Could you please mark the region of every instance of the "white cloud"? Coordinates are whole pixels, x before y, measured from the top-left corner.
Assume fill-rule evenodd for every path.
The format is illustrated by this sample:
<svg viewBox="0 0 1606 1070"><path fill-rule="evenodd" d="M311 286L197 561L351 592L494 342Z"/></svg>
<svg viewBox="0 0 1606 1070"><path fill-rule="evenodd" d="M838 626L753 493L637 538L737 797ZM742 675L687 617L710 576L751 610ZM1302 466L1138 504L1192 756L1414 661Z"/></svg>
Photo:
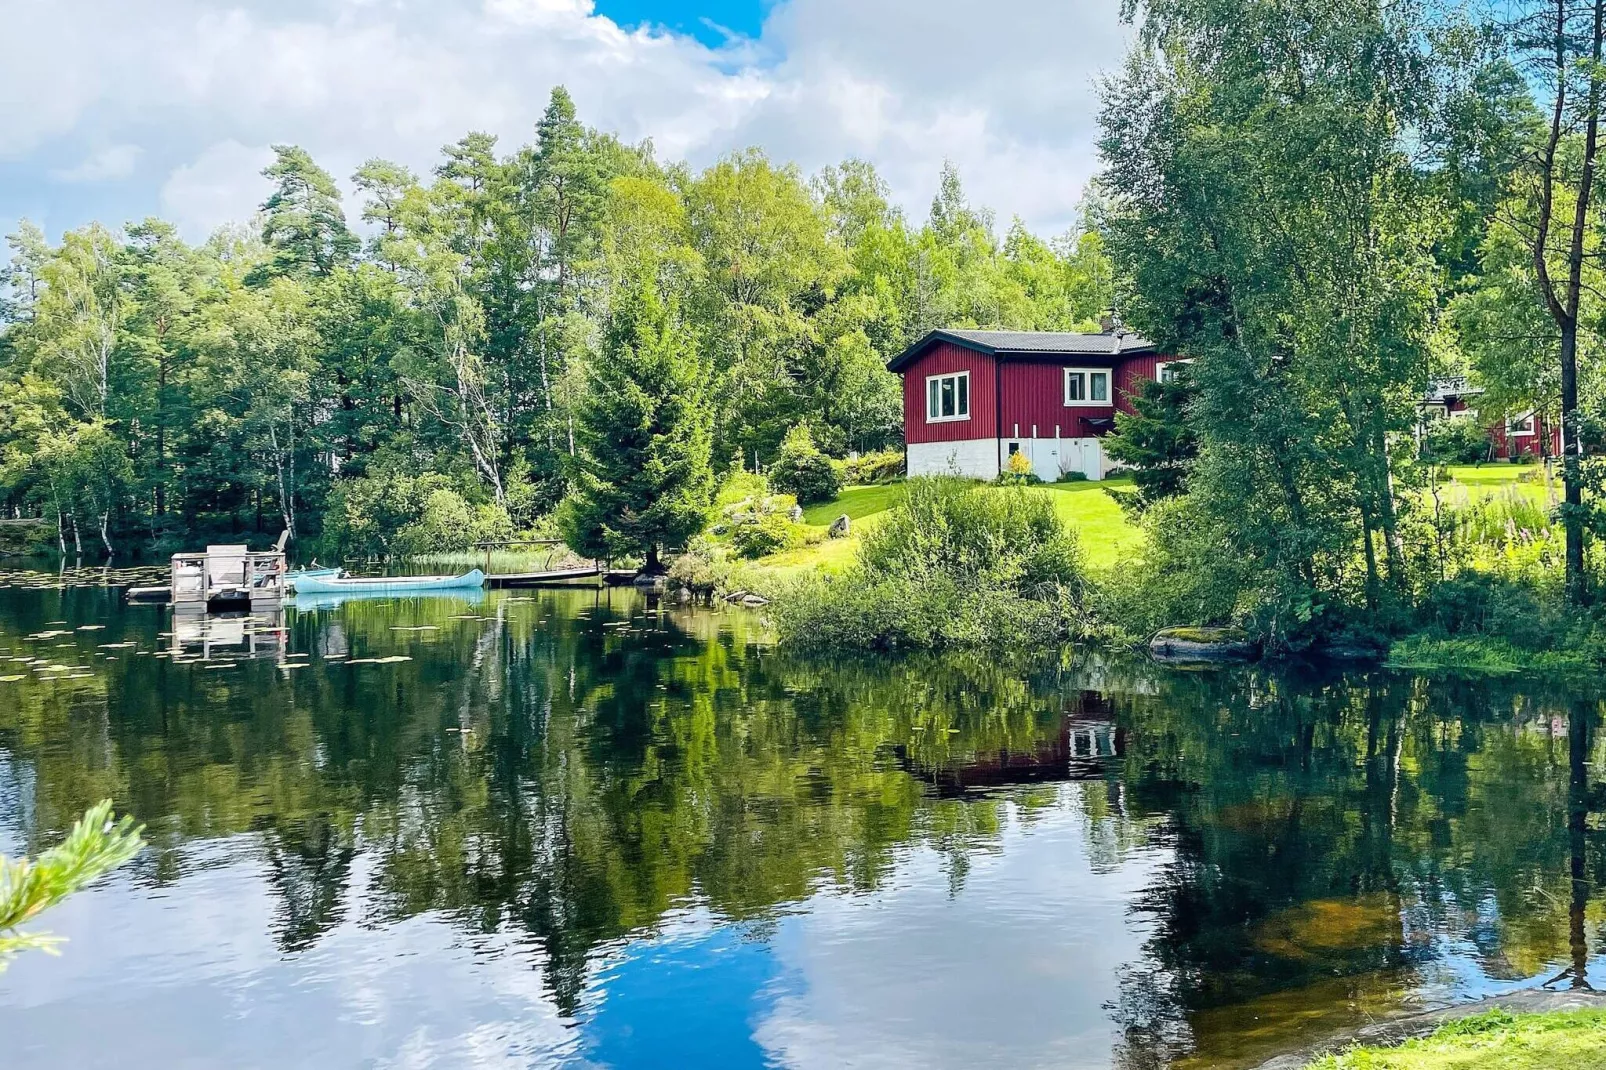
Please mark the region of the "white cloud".
<svg viewBox="0 0 1606 1070"><path fill-rule="evenodd" d="M1016 0L979 14L973 0L786 0L772 12L758 41L734 37L718 48L661 28L625 29L594 10L593 0L303 0L295 5L241 0L226 8L203 0L0 0L0 22L9 28L0 48L0 157L23 161L85 154L92 145L139 143L146 148L142 170L170 173L159 199L182 205L203 177L211 206L186 212L187 226L242 206L235 194L255 187L260 157L233 156L245 170L230 180L221 148L300 142L341 179L368 155L384 155L427 170L440 146L475 128L495 132L508 147L527 141L553 83L567 84L586 121L634 140L651 137L663 157L700 163L752 144L810 170L852 154L875 161L913 215L923 216L944 157L959 165L976 200L1047 230L1065 226L1096 163L1093 78L1118 62L1125 42L1116 0ZM145 215L156 190L129 186L125 216Z"/></svg>
<svg viewBox="0 0 1606 1070"><path fill-rule="evenodd" d="M191 240L200 240L221 225L250 218L267 195L269 184L260 173L275 157L268 145L251 147L229 140L212 145L191 162L175 168L160 191L161 215L177 224Z"/></svg>
<svg viewBox="0 0 1606 1070"><path fill-rule="evenodd" d="M132 173L142 150L137 145L126 144L113 146L97 151L73 167L51 171L52 177L60 181L71 183L92 183L124 178Z"/></svg>

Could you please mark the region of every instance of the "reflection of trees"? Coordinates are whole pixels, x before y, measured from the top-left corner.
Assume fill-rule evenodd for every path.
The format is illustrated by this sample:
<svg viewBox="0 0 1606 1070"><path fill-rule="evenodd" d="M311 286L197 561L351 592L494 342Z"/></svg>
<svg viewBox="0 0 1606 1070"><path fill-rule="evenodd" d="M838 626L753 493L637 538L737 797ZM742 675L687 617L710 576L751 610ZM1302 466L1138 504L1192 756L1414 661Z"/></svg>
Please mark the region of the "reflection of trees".
<svg viewBox="0 0 1606 1070"><path fill-rule="evenodd" d="M1073 797L1096 869L1158 841L1171 859L1135 908L1153 934L1111 1011L1129 1030L1124 1062L1143 1067L1197 1044L1202 1063L1245 1013L1298 1027L1317 1003L1371 1009L1397 997L1388 982L1429 968L1443 933L1469 939L1491 975L1524 977L1589 945L1585 903L1606 862L1586 813L1600 808L1601 745L1583 715L1594 707L1520 685L1420 681L1391 675L1313 678L1261 673L1170 673L1077 659L1021 666L962 656L811 662L756 643L747 616L650 610L632 593L545 592L530 600L353 602L292 620L291 651L324 649L334 633L354 657L407 652L415 660L381 667L319 662L290 673L262 661L212 673L145 657L120 661L79 690L25 689L19 709L0 709L0 743L15 767L0 791L30 791L29 837L58 829L103 793L152 821L151 881L182 876L190 840L254 832L276 901L275 936L287 951L308 947L342 919L377 925L431 911L474 933L518 929L540 946L547 980L562 1008L577 1006L596 947L654 926L675 906L694 901L727 918L758 921L825 884L859 891L879 887L912 843L938 852L957 891L975 852L996 850L1006 796L1022 822ZM1121 751L1086 767L1087 783L939 797L932 783L953 769L1008 770L1020 756L1062 760L1068 715L1114 719Z"/></svg>
<svg viewBox="0 0 1606 1070"><path fill-rule="evenodd" d="M1447 935L1471 941L1491 976L1529 977L1570 948L1584 956L1583 900L1606 866L1599 839L1579 819L1599 798L1578 805L1567 772L1591 746L1586 733L1594 705L1500 683L1421 682L1383 674L1325 681L1251 676L1241 681L1225 676L1178 677L1151 697L1122 700L1122 716L1131 727L1125 778L1136 808L1165 816L1175 859L1137 907L1153 927L1145 961L1133 965L1113 1010L1128 1030L1122 1065L1142 1068L1195 1049L1199 1065L1227 1065L1257 1053L1231 1048L1249 1027L1277 1037L1364 1017L1404 998L1401 983L1430 966ZM1568 720L1571 738L1556 735L1553 716Z"/></svg>

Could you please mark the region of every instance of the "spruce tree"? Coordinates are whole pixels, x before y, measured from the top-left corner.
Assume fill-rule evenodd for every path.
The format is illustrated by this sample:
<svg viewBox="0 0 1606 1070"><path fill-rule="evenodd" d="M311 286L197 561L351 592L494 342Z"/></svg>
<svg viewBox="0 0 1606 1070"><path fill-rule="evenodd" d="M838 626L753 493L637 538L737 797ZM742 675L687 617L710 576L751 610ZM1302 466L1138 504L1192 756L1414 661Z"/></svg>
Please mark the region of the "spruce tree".
<svg viewBox="0 0 1606 1070"><path fill-rule="evenodd" d="M1145 381L1138 392L1129 397L1134 413L1117 412L1115 416L1116 433L1104 440L1105 450L1113 459L1132 470L1138 504L1143 507L1186 492L1188 478L1198 454L1198 437L1188 420L1188 409L1196 393L1185 372L1168 381Z"/></svg>
<svg viewBox="0 0 1606 1070"><path fill-rule="evenodd" d="M566 542L575 551L602 559L637 554L644 556L646 573L660 571L660 550L682 544L703 528L713 495L711 415L705 394L706 373L675 310L659 294L649 271L620 289L608 319L600 358L590 374L589 391L578 407L571 494L560 511L559 523Z"/></svg>

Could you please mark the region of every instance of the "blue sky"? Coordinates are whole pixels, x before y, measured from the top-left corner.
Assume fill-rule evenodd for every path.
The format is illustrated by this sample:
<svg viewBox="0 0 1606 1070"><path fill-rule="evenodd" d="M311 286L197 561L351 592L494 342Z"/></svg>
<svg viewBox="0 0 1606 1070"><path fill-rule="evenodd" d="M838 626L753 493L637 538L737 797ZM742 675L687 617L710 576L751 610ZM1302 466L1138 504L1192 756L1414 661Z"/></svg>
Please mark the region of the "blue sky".
<svg viewBox="0 0 1606 1070"><path fill-rule="evenodd" d="M657 0L603 0L595 5L596 13L612 19L622 26L632 28L645 24L660 25L695 37L714 48L726 41L727 31L756 39L760 34L764 18L773 6L773 2L750 3L745 0L716 0L701 2L661 2Z"/></svg>
<svg viewBox="0 0 1606 1070"><path fill-rule="evenodd" d="M474 129L494 132L508 148L525 143L554 83L568 86L585 121L633 140L651 137L661 157L705 165L727 153L755 145L810 172L853 155L874 162L911 215L923 217L945 158L958 165L974 200L1050 234L1066 229L1096 167L1096 78L1119 64L1130 34L1118 21L1118 0L994 0L981 16L971 0L335 0L0 0L0 224L7 231L26 216L54 235L95 218L114 224L155 214L173 219L195 240L221 224L246 221L265 195L260 173L275 142L301 143L342 182L367 158L384 155L425 172L443 145Z"/></svg>

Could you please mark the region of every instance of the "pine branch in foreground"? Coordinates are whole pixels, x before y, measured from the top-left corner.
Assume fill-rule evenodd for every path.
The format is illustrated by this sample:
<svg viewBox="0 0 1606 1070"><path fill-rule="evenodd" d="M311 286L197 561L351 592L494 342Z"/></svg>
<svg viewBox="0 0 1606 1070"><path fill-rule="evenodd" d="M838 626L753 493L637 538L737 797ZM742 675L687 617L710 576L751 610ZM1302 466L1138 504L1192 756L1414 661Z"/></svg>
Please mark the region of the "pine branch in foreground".
<svg viewBox="0 0 1606 1070"><path fill-rule="evenodd" d="M23 950L40 950L54 954L63 939L46 933L21 933L16 928L132 858L143 845L143 824L136 827L130 815L114 821L109 798L89 809L60 844L32 860L25 858L11 860L0 856L0 971L4 970L10 958Z"/></svg>

